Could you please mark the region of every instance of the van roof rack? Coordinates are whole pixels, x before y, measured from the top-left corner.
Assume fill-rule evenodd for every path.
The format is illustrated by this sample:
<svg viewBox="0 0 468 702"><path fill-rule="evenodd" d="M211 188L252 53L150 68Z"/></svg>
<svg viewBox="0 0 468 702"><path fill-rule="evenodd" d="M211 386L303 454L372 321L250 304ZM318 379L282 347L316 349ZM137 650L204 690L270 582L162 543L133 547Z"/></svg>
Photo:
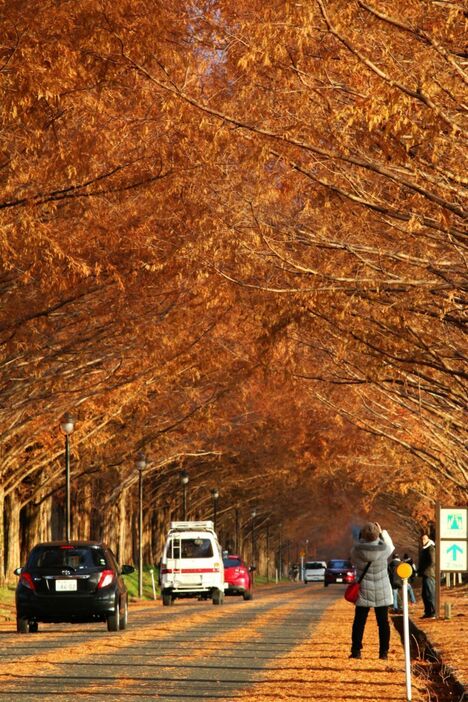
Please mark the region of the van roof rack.
<svg viewBox="0 0 468 702"><path fill-rule="evenodd" d="M171 531L201 531L205 530L214 531L214 523L210 520L205 521L171 521L170 526Z"/></svg>

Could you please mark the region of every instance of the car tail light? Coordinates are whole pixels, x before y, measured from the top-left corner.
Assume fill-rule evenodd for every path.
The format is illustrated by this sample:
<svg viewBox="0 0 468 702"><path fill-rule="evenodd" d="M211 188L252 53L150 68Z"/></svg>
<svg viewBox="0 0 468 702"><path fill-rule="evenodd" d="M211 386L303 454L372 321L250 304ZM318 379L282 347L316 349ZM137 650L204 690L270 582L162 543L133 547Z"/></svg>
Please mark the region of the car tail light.
<svg viewBox="0 0 468 702"><path fill-rule="evenodd" d="M106 569L101 572L100 578L97 586L97 590L110 585L113 581L115 577L115 574L113 570L110 570Z"/></svg>
<svg viewBox="0 0 468 702"><path fill-rule="evenodd" d="M354 572L352 571L347 571L346 575L351 577L354 576Z"/></svg>
<svg viewBox="0 0 468 702"><path fill-rule="evenodd" d="M26 587L34 591L36 588L31 576L29 573L26 572L21 574L20 578L20 582Z"/></svg>

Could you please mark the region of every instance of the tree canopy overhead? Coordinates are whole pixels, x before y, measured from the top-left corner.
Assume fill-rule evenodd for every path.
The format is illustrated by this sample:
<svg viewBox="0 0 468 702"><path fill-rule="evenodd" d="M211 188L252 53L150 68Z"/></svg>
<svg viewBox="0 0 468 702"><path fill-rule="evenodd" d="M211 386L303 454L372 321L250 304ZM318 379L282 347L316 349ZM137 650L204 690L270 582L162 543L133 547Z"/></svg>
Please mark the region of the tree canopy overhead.
<svg viewBox="0 0 468 702"><path fill-rule="evenodd" d="M465 16L459 3L416 0L315 0L309 3L260 2L138 2L127 0L45 1L36 6L24 1L4 4L0 11L4 37L1 48L0 205L0 372L1 480L6 496L15 494L22 505L38 501L61 485L61 443L57 430L60 414L71 409L79 416L74 450L82 472L92 477L97 466L120 467L111 494L134 481L133 455L141 447L152 457L152 475L164 484L182 464L204 475L204 485L222 478L225 496L257 503L277 518L288 515L300 533L311 520L309 498L316 497L317 524L327 512L324 487L332 485L348 522L377 508L396 515L399 496L405 495L405 517L427 521L434 499L459 500L466 494L466 346L464 332L466 280L466 93Z"/></svg>

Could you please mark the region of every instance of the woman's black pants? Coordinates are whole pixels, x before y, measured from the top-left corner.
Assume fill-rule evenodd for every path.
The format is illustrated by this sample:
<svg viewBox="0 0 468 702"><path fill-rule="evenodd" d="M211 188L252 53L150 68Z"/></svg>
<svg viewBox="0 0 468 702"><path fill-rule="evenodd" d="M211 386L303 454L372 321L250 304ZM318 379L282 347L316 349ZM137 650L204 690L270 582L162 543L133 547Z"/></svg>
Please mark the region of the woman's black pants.
<svg viewBox="0 0 468 702"><path fill-rule="evenodd" d="M370 608L368 607L356 606L354 620L352 630L352 653L359 653L362 647L362 640L367 619ZM375 614L378 626L379 634L379 655L385 654L389 651L390 629L388 618L388 606L382 606L380 607L375 607Z"/></svg>

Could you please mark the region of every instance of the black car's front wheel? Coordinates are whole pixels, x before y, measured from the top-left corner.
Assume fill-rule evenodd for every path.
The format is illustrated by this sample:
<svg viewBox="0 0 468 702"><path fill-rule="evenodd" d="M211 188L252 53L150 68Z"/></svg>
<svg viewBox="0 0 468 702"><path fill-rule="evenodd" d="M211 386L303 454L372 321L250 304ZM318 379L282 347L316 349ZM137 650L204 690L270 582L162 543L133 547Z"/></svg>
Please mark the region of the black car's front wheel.
<svg viewBox="0 0 468 702"><path fill-rule="evenodd" d="M115 611L107 616L107 630L110 632L114 632L119 631L120 627L120 611L119 604L120 603L116 602Z"/></svg>

